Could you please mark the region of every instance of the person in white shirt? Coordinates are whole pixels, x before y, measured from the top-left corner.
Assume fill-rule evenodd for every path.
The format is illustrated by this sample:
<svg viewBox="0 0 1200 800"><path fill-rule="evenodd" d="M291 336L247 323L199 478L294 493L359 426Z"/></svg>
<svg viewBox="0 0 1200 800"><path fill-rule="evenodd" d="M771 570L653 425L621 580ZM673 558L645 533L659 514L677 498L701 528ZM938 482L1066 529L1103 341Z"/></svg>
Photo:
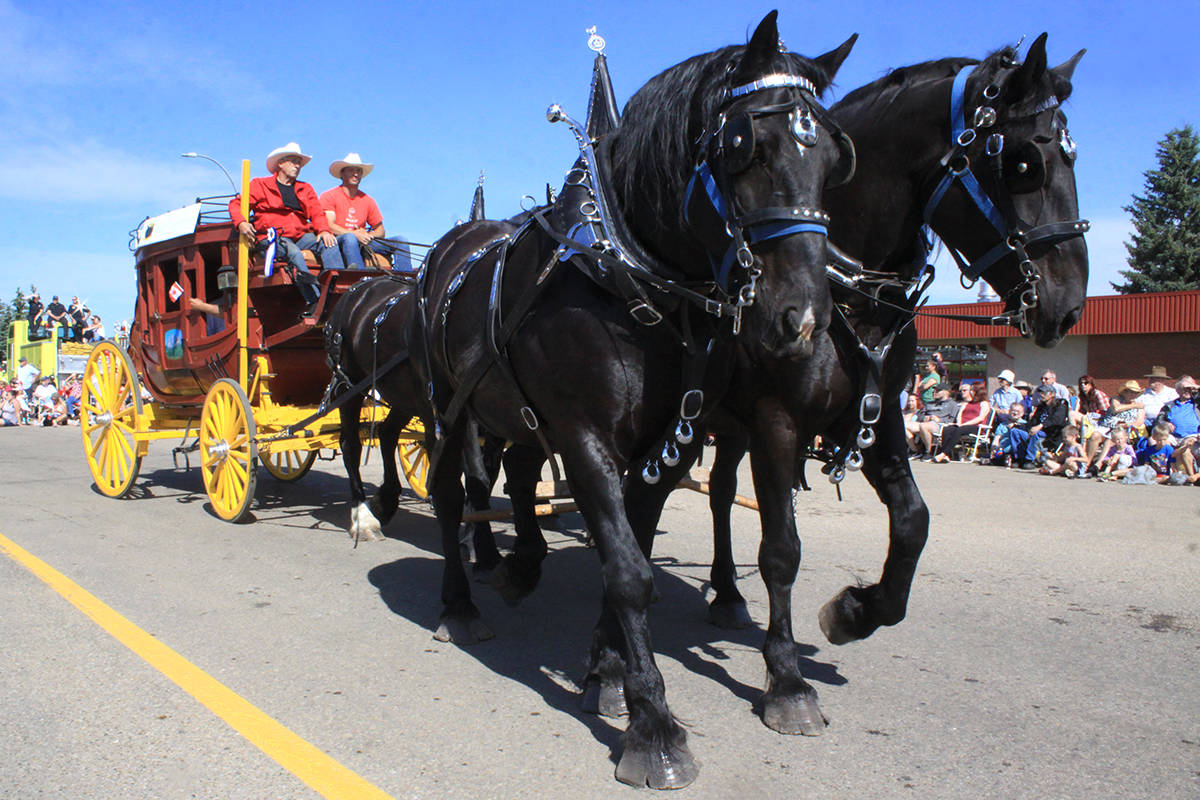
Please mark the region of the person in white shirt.
<svg viewBox="0 0 1200 800"><path fill-rule="evenodd" d="M1165 366L1154 365L1146 376L1149 386L1137 399L1144 404L1146 415L1147 425L1150 425L1152 420L1156 418L1164 405L1177 399L1179 395L1175 389L1167 385L1167 381L1173 380L1166 374Z"/></svg>
<svg viewBox="0 0 1200 800"><path fill-rule="evenodd" d="M1070 397L1069 391L1065 385L1058 383L1056 374L1053 370L1047 369L1042 372L1040 387L1035 387L1035 398L1042 387L1049 387L1061 399L1069 401Z"/></svg>

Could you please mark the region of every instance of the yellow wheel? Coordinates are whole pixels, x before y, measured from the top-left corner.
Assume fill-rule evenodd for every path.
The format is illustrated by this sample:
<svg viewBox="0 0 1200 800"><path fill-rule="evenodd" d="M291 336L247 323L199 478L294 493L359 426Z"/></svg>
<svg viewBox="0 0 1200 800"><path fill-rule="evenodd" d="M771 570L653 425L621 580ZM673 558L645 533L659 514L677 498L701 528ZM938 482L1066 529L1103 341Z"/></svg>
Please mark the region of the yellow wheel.
<svg viewBox="0 0 1200 800"><path fill-rule="evenodd" d="M420 420L414 416L402 431L398 447L400 464L410 488L421 499L427 498L428 492L426 483L429 467L429 458L424 446L424 427Z"/></svg>
<svg viewBox="0 0 1200 800"><path fill-rule="evenodd" d="M263 466L269 474L280 481L289 482L298 481L311 469L318 455L317 451L273 450L259 455Z"/></svg>
<svg viewBox="0 0 1200 800"><path fill-rule="evenodd" d="M105 341L93 348L84 371L80 400L80 424L85 455L96 486L104 495L121 498L131 489L140 469L141 455L136 438L138 422L141 411L140 389L136 372L127 354L113 343Z"/></svg>
<svg viewBox="0 0 1200 800"><path fill-rule="evenodd" d="M203 405L200 429L201 468L206 491L215 513L226 521L238 521L247 513L254 496L257 462L256 427L249 401L240 386L228 377L219 380L210 388Z"/></svg>

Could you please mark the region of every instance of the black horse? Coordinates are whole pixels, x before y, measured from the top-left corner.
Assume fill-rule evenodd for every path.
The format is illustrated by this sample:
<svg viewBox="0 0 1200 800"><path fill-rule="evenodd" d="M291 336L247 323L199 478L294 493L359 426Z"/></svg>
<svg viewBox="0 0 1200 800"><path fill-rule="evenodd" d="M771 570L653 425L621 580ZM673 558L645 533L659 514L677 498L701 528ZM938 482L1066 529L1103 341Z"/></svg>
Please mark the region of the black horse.
<svg viewBox="0 0 1200 800"><path fill-rule="evenodd" d="M325 348L333 378L329 401L340 404L340 447L351 490L351 519L348 533L357 542L383 539L382 527L395 515L402 489L396 459L398 441L410 420L423 414L428 406L408 356L407 339L415 305L414 280L408 276L393 275L359 281L345 293L324 326ZM368 393L375 393L388 405L388 414L375 430L384 467L384 480L373 499L368 504L361 478L361 410ZM464 459L467 492L472 509L487 509L495 472L487 463L489 459L474 436L466 436ZM462 532L463 543L474 553L476 572L488 574L501 560L488 522L478 521ZM350 392L356 386L363 386L359 391Z"/></svg>
<svg viewBox="0 0 1200 800"><path fill-rule="evenodd" d="M822 454L833 480L859 465L890 514L889 551L879 582L846 588L822 608L818 617L824 634L834 645L861 639L904 618L915 569L928 534L929 514L911 475L898 396L910 375L916 349L914 319L924 286L929 244L924 226L931 228L954 254L967 278L983 277L1007 302L1001 317L974 321L1016 325L1041 346L1054 346L1081 316L1087 279L1086 221L1078 219L1073 163L1076 155L1060 105L1071 93L1071 78L1082 51L1060 67L1047 69L1044 34L1033 43L1023 63L1014 48L1001 49L981 62L955 57L902 68L848 95L830 111L856 142L858 169L851 183L826 195L831 241L869 269L843 257L835 266L833 323L816 337L811 355L768 359L740 350L734 380L714 427L720 430L711 481L715 547L709 620L731 628L751 622L736 582L730 542L729 512L736 486L736 466L749 447L763 533L758 562L771 604L764 652L770 676L763 705L763 721L778 732L817 735L825 725L813 690L801 677L791 630L790 596L801 554L794 513L794 490L801 482L806 445L818 434L832 446ZM632 525L649 548L666 491L699 448L694 443L676 468L654 487L632 480L627 501Z"/></svg>
<svg viewBox="0 0 1200 800"><path fill-rule="evenodd" d="M749 44L695 57L653 78L629 103L618 126L595 143L574 125L584 155L570 172L560 198L520 228L504 222L474 222L456 228L439 241L426 260L410 342L422 384L428 387L437 413L426 418L433 460L430 489L442 534L445 563L440 634L468 644L483 632L458 552L457 533L462 507L460 451L468 412L486 429L525 447L557 451L601 559L607 613L597 637L620 650L630 721L616 775L623 782L664 788L688 785L698 772L683 730L671 716L649 642L647 612L653 590L650 569L624 514L621 483L628 467L659 446L665 433L686 430L727 383L728 343L735 335L748 352L775 359L802 352L828 323L830 312L822 199L825 182L849 177L852 152L817 103L854 41L813 60L780 50L773 11L758 27Z"/></svg>

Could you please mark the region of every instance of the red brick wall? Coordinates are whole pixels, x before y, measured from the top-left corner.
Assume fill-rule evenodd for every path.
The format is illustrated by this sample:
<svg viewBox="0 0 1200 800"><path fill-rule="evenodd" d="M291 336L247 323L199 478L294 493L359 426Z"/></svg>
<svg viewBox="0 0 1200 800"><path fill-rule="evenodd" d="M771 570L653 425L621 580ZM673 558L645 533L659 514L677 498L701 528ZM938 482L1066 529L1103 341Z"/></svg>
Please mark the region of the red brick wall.
<svg viewBox="0 0 1200 800"><path fill-rule="evenodd" d="M1144 388L1148 385L1144 376L1153 365L1163 365L1172 379L1171 384L1183 374L1189 374L1200 381L1200 332L1130 335L1091 335L1088 342L1088 373L1092 375L1098 388L1112 396L1126 380L1134 379Z"/></svg>

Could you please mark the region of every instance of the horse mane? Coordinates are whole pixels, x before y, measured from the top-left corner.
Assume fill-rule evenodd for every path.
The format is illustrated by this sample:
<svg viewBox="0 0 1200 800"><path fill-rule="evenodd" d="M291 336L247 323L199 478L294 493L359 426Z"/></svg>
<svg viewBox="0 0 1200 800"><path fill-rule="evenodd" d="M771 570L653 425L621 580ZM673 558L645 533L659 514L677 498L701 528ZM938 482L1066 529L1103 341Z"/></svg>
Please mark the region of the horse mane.
<svg viewBox="0 0 1200 800"><path fill-rule="evenodd" d="M714 120L720 107L727 99L729 65L746 50L746 45L734 45L690 58L652 78L629 99L613 138L612 153L614 185L624 209L638 208L640 213L657 220L682 223L682 200L696 160L696 151L705 126ZM819 95L829 87L831 79L816 63L798 54L778 53L767 72L786 72L802 75L812 81Z"/></svg>
<svg viewBox="0 0 1200 800"><path fill-rule="evenodd" d="M849 93L834 106L840 111L846 112L859 106L877 107L889 104L908 89L930 81L953 77L964 67L979 64L984 75L997 75L1001 70L1009 69L1018 62L1019 55L1015 46L1004 46L989 54L982 60L964 57L948 57L894 69L880 78ZM1052 93L1061 101L1065 101L1071 92L1071 82L1051 73L1050 87L1051 91L1037 97L1028 99L1023 105L1032 105L1045 99Z"/></svg>

